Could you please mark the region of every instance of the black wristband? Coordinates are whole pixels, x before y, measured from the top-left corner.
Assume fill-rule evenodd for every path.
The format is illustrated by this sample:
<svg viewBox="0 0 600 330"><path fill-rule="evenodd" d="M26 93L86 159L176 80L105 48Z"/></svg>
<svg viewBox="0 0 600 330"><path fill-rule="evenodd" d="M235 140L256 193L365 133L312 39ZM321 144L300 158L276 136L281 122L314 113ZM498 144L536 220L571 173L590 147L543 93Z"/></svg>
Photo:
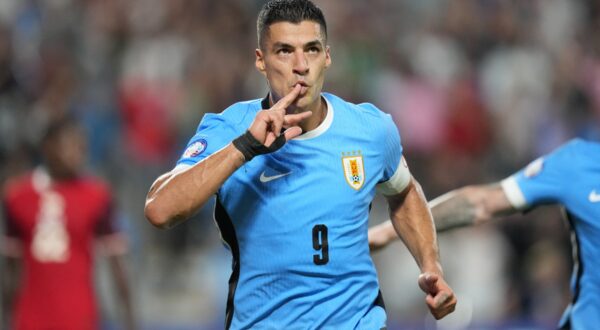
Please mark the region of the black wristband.
<svg viewBox="0 0 600 330"><path fill-rule="evenodd" d="M284 134L282 134L274 140L271 146L267 147L261 143L248 131L238 137L232 141L233 145L242 153L246 161L249 161L253 158L258 155L270 153L275 151L281 148L285 144L286 140Z"/></svg>

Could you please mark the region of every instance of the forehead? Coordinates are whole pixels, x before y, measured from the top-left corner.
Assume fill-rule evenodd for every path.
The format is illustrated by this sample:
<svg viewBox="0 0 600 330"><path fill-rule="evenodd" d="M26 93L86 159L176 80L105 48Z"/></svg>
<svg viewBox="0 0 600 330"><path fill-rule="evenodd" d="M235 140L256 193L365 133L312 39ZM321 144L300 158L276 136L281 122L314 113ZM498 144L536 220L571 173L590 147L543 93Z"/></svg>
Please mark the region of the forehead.
<svg viewBox="0 0 600 330"><path fill-rule="evenodd" d="M311 41L318 40L323 43L324 42L320 24L316 22L306 20L299 23L283 22L277 22L270 25L267 34L267 43L273 44L276 43L283 43L293 45L301 45Z"/></svg>

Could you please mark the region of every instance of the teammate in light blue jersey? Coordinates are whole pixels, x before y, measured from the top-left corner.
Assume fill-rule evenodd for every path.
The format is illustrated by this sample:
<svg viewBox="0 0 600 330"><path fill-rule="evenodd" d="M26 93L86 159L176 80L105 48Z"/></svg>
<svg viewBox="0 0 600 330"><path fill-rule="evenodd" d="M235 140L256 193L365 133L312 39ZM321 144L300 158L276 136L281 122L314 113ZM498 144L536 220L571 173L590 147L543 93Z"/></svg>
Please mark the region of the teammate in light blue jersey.
<svg viewBox="0 0 600 330"><path fill-rule="evenodd" d="M522 170L499 182L487 185L477 185L464 187L447 193L437 198L430 203L438 232L488 221L494 217L511 214L546 204L559 204L563 206L573 232L573 245L575 260L575 265L571 281L572 299L560 322L560 329L595 329L600 323L600 143L578 139L574 139L548 155L537 159ZM390 222L385 222L369 230L369 241L371 249L380 249L397 238Z"/></svg>
<svg viewBox="0 0 600 330"><path fill-rule="evenodd" d="M256 67L267 79L270 91L265 99L236 103L219 114L208 114L203 119L174 170L159 177L148 192L145 211L147 219L157 227L166 228L186 219L205 203L211 195L217 194L215 217L223 239L233 256L225 327L233 329L381 329L386 327L386 315L374 267L369 255L367 229L369 207L377 190L387 197L395 224L422 271L418 284L426 293L426 302L435 318L440 318L453 311L456 301L453 292L445 282L439 262L435 232L429 209L418 184L412 177L404 160L398 132L390 117L370 104L351 104L331 94L321 92L325 71L331 63L325 21L320 10L307 0L270 1L263 7L258 20L259 47L256 51Z"/></svg>

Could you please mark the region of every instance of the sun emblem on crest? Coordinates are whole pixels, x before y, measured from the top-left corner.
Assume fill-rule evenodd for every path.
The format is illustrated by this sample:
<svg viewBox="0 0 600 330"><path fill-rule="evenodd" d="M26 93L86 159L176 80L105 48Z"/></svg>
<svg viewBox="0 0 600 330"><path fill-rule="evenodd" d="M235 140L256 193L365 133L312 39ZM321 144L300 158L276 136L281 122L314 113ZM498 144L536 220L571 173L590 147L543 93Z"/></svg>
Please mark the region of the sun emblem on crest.
<svg viewBox="0 0 600 330"><path fill-rule="evenodd" d="M353 151L349 152L342 152L342 164L344 172L345 180L353 189L357 190L361 189L365 181L365 174L363 158L361 151Z"/></svg>

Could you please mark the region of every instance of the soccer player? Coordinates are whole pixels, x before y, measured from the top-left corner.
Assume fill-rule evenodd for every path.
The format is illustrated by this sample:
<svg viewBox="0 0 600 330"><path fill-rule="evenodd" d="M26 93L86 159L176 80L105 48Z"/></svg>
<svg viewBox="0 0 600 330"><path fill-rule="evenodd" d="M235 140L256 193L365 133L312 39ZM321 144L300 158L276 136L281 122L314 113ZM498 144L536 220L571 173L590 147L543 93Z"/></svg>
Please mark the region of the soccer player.
<svg viewBox="0 0 600 330"><path fill-rule="evenodd" d="M18 275L17 281L19 285L14 302L10 307L13 311L11 329L59 329L72 330L100 328L93 277L93 249L96 242L110 258L110 263L123 303L120 309L124 311L126 319L123 328L132 329L134 325L122 256L126 251L125 237L116 230L112 197L106 184L95 178L81 173L85 158L85 141L81 130L73 120L64 119L50 125L42 143L43 165L24 177L10 179L5 188L3 198L6 226L5 237L0 238L3 245L1 251L7 258L11 274Z"/></svg>
<svg viewBox="0 0 600 330"><path fill-rule="evenodd" d="M351 104L331 94L321 92L326 70L331 64L325 19L320 9L308 0L283 0L266 3L258 16L258 45L255 66L266 77L270 91L266 98L236 103L220 114L206 114L173 171L159 177L151 187L146 200L145 214L151 223L164 229L186 219L202 206L212 194L217 194L215 217L225 243L234 255L226 314L226 329L380 329L386 327L386 316L376 274L367 245L367 226L369 206L377 190L387 196L392 219L423 272L418 282L427 295L426 302L435 317L440 318L453 311L456 301L452 291L443 279L433 221L422 192L403 161L399 134L389 115L383 113L371 104Z"/></svg>
<svg viewBox="0 0 600 330"><path fill-rule="evenodd" d="M522 170L503 180L492 184L467 186L447 193L433 200L430 204L438 233L453 228L483 223L502 215L506 215L528 210L544 204L559 204L563 206L572 231L575 265L571 281L572 301L566 310L560 322L560 329L590 329L600 325L600 291L597 286L600 281L600 175L600 143L578 139L574 139L549 154L534 161ZM391 222L388 221L369 229L369 243L372 250L381 249L392 241L398 238Z"/></svg>

